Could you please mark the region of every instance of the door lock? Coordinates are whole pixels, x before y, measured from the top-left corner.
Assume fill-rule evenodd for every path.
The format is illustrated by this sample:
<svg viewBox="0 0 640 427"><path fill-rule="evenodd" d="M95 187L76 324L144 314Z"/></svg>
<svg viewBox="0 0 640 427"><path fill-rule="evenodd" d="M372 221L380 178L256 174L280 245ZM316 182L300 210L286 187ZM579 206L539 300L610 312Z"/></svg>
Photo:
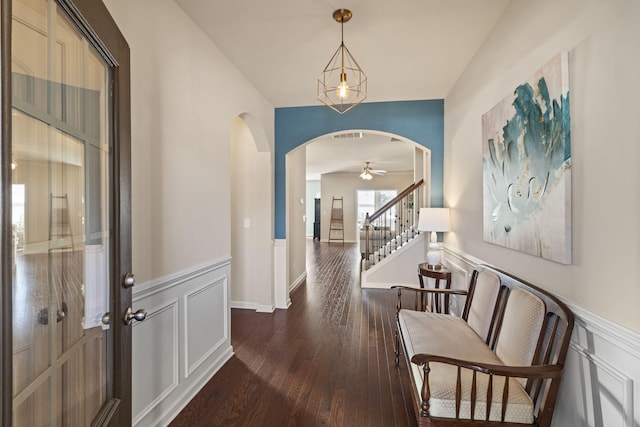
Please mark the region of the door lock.
<svg viewBox="0 0 640 427"><path fill-rule="evenodd" d="M133 273L129 273L129 272L125 274L123 280L123 287L125 288L129 288L135 285L135 276Z"/></svg>
<svg viewBox="0 0 640 427"><path fill-rule="evenodd" d="M139 309L134 313L131 308L130 306L125 313L123 320L126 325L130 325L133 320L141 321L145 320L147 315L147 311L143 309Z"/></svg>

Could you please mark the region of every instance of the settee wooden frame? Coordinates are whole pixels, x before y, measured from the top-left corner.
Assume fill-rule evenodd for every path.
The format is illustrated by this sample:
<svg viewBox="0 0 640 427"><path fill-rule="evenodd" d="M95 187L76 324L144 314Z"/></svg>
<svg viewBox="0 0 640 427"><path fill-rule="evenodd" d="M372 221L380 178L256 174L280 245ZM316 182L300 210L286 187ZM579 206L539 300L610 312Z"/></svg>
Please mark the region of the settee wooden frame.
<svg viewBox="0 0 640 427"><path fill-rule="evenodd" d="M468 291L459 289L414 288L403 286L392 286L397 292L397 316L395 342L395 362L398 367L400 353L404 353L410 377L414 409L419 426L460 426L464 425L485 426L493 426L498 425L520 427L524 425L543 427L550 427L574 323L573 314L565 304L549 293L501 270L481 264L475 268L472 274ZM477 277L482 270L496 274L501 282L498 295L491 317L490 327L486 337L482 337L489 348L495 352L501 328L506 305L511 289L519 287L538 297L543 301L546 311L541 332L538 337L535 353L531 366L514 366L492 365L457 359L437 354L415 354L409 360L399 319L400 310L402 310L402 292L415 292L414 310L426 310L426 295L444 300L444 296L467 296L461 316L467 322L476 287ZM436 362L457 366L455 409L456 416L452 418L439 418L430 416L429 405L431 394L429 383L430 364ZM511 423L505 422L506 404L509 394L509 378L520 378L526 380L525 390L531 398L534 406L534 420L533 424ZM460 419L461 395L461 372L468 369L472 374L470 413L474 415L478 394L476 388L476 380L478 373L490 376L486 398L486 411L484 418ZM494 377L505 377L500 406L501 422L490 421L489 415L492 405ZM411 363L421 366L425 375L421 390L416 390ZM444 310L444 303L438 305Z"/></svg>

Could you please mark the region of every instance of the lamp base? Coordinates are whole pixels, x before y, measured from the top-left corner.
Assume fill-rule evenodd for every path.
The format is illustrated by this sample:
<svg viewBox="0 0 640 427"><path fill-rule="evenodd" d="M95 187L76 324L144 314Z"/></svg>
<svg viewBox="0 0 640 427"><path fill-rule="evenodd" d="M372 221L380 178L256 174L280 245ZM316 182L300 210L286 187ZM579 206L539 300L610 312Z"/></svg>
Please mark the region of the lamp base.
<svg viewBox="0 0 640 427"><path fill-rule="evenodd" d="M444 267L443 266L442 264L431 264L427 263L427 269L432 270L436 270L434 271L440 270Z"/></svg>
<svg viewBox="0 0 640 427"><path fill-rule="evenodd" d="M427 255L427 264L436 266L441 264L441 255L440 248L437 242L433 240L429 243Z"/></svg>

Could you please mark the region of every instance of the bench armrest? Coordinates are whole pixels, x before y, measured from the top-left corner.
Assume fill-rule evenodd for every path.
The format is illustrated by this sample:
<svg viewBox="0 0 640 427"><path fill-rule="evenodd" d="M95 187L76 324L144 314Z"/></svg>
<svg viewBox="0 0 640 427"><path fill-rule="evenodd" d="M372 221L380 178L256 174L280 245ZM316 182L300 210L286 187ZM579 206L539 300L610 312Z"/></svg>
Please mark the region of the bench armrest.
<svg viewBox="0 0 640 427"><path fill-rule="evenodd" d="M501 416L501 422L505 423L505 418L509 397L509 378L526 379L525 389L535 403L544 389L546 380L554 380L560 378L564 367L560 364L552 364L525 366L506 366L481 363L434 355L422 354L416 354L411 358L411 362L423 367L424 379L420 394L421 398L421 415L428 417L431 393L429 384L430 362L449 364L457 367L455 409L457 418L460 414L462 389L462 369L472 370L472 378L470 394L471 414L475 413L475 407L481 397L477 391L477 373L489 375L487 393L485 397L486 416L485 420L489 420L493 397L494 376L504 378L502 389L502 401L494 403L500 406Z"/></svg>
<svg viewBox="0 0 640 427"><path fill-rule="evenodd" d="M466 296L468 294L467 290L459 289L422 288L415 288L407 286L395 285L390 288L397 291L397 306L396 304L397 314L402 308L402 300L401 298L403 290L407 291L411 291L415 293L414 311L420 310L424 311L424 299L427 295L431 294L438 297L443 296L460 295Z"/></svg>
<svg viewBox="0 0 640 427"><path fill-rule="evenodd" d="M563 366L558 364L533 365L529 366L515 366L495 365L469 361L440 356L423 354L416 354L411 358L411 362L420 366L428 366L428 362L433 362L444 363L486 374L493 375L517 378L536 379L548 379L560 377L563 371Z"/></svg>

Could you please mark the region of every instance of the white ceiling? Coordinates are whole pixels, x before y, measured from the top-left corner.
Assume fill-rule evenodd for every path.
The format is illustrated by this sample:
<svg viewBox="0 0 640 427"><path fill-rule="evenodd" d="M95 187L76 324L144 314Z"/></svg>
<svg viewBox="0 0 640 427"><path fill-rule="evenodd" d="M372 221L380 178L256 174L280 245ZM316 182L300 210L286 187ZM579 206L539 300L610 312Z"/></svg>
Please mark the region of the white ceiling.
<svg viewBox="0 0 640 427"><path fill-rule="evenodd" d="M340 8L349 8L354 17L344 25L344 43L368 76L368 102L434 99L443 99L503 13L510 0L271 0L176 0L181 7L262 94L276 107L320 105L316 97L317 78L340 43L340 26L332 17L333 11ZM382 161L389 158L389 152L376 150L367 142L367 151L344 149L347 144L318 148L315 142L308 151L307 158L311 166L329 171L370 160L375 168L394 170L394 164L385 167ZM314 158L315 152L319 155L331 151L330 162L321 164L322 157ZM400 166L406 171L410 166Z"/></svg>
<svg viewBox="0 0 640 427"><path fill-rule="evenodd" d="M306 146L306 155L307 159L306 170L307 180L319 180L322 173L352 172L356 175L361 173L367 160L371 169L384 170L389 172L412 171L413 166L414 144L388 135L372 133L350 132L342 133L321 138L311 143ZM361 134L361 138L351 136Z"/></svg>

